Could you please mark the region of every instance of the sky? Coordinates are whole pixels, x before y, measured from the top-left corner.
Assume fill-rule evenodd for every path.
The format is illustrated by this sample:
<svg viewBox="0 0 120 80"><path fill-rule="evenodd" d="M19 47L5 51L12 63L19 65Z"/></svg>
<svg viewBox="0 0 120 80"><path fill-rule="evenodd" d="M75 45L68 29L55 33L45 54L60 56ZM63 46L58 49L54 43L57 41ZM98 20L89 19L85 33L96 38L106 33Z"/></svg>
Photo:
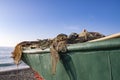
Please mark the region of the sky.
<svg viewBox="0 0 120 80"><path fill-rule="evenodd" d="M120 32L120 0L0 0L0 46L14 46L18 43L24 41L31 41L39 39L53 38L58 34L63 33L68 35L73 32L79 33L84 29L86 29L91 32L99 32L103 34L108 35Z"/></svg>

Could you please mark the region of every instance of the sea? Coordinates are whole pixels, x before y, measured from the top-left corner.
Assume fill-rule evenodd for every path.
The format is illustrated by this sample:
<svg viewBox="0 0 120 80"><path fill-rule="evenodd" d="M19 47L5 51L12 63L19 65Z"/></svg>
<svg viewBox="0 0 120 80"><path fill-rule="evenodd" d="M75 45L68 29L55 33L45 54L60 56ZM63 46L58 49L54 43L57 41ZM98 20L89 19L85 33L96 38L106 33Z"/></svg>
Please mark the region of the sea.
<svg viewBox="0 0 120 80"><path fill-rule="evenodd" d="M18 67L16 66L18 65L14 64L13 58L11 58L12 54L11 55L12 51L13 53L14 47L0 47L0 72L8 71L20 69L29 68L29 66L22 61L21 62Z"/></svg>

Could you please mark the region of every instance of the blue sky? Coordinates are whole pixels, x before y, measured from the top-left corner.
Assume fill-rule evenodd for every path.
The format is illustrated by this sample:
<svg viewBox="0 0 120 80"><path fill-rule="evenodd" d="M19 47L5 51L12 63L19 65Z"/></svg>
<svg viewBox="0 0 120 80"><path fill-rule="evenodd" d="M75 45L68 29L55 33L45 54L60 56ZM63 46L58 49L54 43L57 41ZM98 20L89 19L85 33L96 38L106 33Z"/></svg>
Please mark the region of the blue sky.
<svg viewBox="0 0 120 80"><path fill-rule="evenodd" d="M70 33L75 32L80 33L83 29L87 29L89 31L96 31L102 33L106 35L112 34L120 32L120 0L0 0L0 46L14 46L18 43L22 41L29 41L39 39L52 38L56 36L56 35L60 33L64 33L69 35Z"/></svg>

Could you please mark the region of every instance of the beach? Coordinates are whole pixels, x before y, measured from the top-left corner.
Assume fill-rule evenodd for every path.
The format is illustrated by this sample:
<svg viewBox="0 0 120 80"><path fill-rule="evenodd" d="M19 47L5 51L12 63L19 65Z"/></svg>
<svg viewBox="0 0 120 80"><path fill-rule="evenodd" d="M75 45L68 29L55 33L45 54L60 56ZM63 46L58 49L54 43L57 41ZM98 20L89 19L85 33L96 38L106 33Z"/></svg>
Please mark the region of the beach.
<svg viewBox="0 0 120 80"><path fill-rule="evenodd" d="M32 69L30 68L26 68L24 69L14 70L8 71L4 71L0 72L0 80L36 80L34 76L34 73Z"/></svg>
<svg viewBox="0 0 120 80"><path fill-rule="evenodd" d="M27 65L23 62L21 60L21 65L20 63L17 69L17 67L14 63L13 59L10 57L12 56L11 53L12 52L14 48L12 47L0 47L0 80L36 80L34 77L34 73L32 69Z"/></svg>

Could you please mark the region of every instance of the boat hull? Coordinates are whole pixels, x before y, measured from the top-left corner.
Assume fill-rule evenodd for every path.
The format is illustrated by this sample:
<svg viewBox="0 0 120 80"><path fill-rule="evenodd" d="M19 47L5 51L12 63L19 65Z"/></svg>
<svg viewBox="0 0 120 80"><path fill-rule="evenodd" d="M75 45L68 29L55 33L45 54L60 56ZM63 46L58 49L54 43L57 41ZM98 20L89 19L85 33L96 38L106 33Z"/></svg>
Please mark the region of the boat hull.
<svg viewBox="0 0 120 80"><path fill-rule="evenodd" d="M60 54L60 59L57 65L56 72L56 73L54 76L51 71L52 67L51 63L51 56L49 50L48 51L28 52L23 52L22 60L36 71L46 80L120 80L120 75L119 77L120 71L120 62L119 64L120 58L120 38L117 38L113 39L102 41L90 43L91 42L75 44L69 46L68 48L68 52L65 54Z"/></svg>

